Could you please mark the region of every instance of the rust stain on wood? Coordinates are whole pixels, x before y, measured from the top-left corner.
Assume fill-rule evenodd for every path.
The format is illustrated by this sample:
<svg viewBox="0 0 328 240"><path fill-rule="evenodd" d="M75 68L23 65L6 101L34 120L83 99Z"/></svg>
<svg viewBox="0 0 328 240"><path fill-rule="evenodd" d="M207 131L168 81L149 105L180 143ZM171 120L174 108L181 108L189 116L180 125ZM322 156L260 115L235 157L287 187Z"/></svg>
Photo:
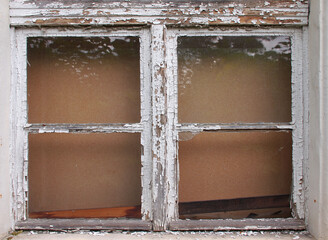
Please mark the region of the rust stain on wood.
<svg viewBox="0 0 328 240"><path fill-rule="evenodd" d="M140 24L144 24L144 22L140 22L136 19L129 19L125 20L119 20L115 21L115 24L123 24L121 25L128 24L134 24L138 25Z"/></svg>
<svg viewBox="0 0 328 240"><path fill-rule="evenodd" d="M87 10L83 10L83 15L89 15L90 13L91 12Z"/></svg>

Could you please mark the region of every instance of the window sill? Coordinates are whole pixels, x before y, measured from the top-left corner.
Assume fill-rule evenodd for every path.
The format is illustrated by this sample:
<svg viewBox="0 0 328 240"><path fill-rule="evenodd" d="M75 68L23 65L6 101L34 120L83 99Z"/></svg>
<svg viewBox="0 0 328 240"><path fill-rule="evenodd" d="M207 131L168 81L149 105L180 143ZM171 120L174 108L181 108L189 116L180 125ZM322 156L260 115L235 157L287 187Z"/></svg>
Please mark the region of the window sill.
<svg viewBox="0 0 328 240"><path fill-rule="evenodd" d="M50 239L71 240L108 240L112 239L119 240L138 240L142 239L149 240L157 239L166 240L187 240L191 239L206 240L213 240L217 239L234 240L273 240L277 239L282 240L307 240L314 239L308 232L304 231L300 232L290 231L285 231L281 232L277 231L273 232L268 231L264 232L262 231L258 232L254 231L216 232L176 232L154 233L138 231L140 232L116 232L110 233L97 231L97 232L84 231L73 233L53 232L39 233L35 231L28 232L24 232L17 235L17 231L8 237L13 237L13 240L46 240Z"/></svg>
<svg viewBox="0 0 328 240"><path fill-rule="evenodd" d="M290 218L286 219L247 219L235 220L231 219L225 220L181 220L175 221L170 224L170 229L174 231L243 231L267 231L272 230L276 231L283 230L288 230L301 231L306 229L305 225L303 220ZM52 231L81 230L107 230L111 231L116 230L138 231L142 230L147 231L152 231L152 226L151 222L140 220L110 219L31 219L24 221L16 222L16 230L48 230Z"/></svg>

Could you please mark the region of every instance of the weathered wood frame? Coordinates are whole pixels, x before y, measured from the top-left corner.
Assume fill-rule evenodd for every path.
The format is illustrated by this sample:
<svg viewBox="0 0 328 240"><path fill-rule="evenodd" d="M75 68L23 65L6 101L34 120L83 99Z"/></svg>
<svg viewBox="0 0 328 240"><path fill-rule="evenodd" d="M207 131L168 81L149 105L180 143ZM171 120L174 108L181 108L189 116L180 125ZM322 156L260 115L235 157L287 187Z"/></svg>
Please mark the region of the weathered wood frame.
<svg viewBox="0 0 328 240"><path fill-rule="evenodd" d="M215 1L153 0L130 1L102 0L98 1L86 0L80 3L61 0L54 1L12 0L10 4L10 17L12 44L12 84L11 112L12 133L11 138L12 218L16 228L25 229L102 229L149 230L162 231L167 229L176 230L203 230L304 229L304 222L297 219L304 219L304 195L306 172L304 168L307 158L308 138L307 58L306 54L308 14L308 0L259 0L243 1L235 0ZM216 220L188 221L178 219L178 183L179 179L177 153L179 132L226 131L248 131L251 130L291 130L293 134L293 178L292 207L295 219ZM238 36L289 35L292 40L292 123L201 124L181 124L177 122L177 36L206 36L231 35ZM30 36L141 36L141 54L140 58L141 76L141 122L132 124L27 124L26 79L26 38ZM34 133L87 133L138 132L142 134L141 143L144 147L144 153L142 157L142 184L143 188L142 201L143 220L110 220L91 219L87 220L75 219L70 220L56 219L26 219L28 152L27 136L29 132Z"/></svg>
<svg viewBox="0 0 328 240"><path fill-rule="evenodd" d="M142 151L141 160L142 208L142 220L126 220L122 221L116 220L109 220L79 221L81 229L89 221L89 228L95 228L98 222L98 229L102 228L109 229L117 229L117 228L130 230L151 229L152 211L151 191L152 173L151 148L151 114L151 93L150 58L149 45L150 47L150 37L148 29L143 28L117 29L107 29L101 28L82 31L79 29L12 29L12 53L14 57L12 65L12 127L13 131L12 140L12 188L13 206L12 213L15 221L27 220L28 182L28 133L35 133L39 134L48 133L65 133L69 134L80 133L111 133L115 132L128 133L141 133L141 145ZM27 118L27 37L102 37L129 36L137 36L140 40L140 80L141 116L140 123L126 124L117 123L97 124L29 124ZM56 226L57 220L53 220L53 224L48 225ZM38 220L28 220L27 224L34 222Z"/></svg>
<svg viewBox="0 0 328 240"><path fill-rule="evenodd" d="M307 108L307 99L303 99L307 94L306 89L304 93L303 86L307 86L306 80L302 74L306 75L306 67L303 63L304 56L303 47L305 40L302 29L279 29L275 28L263 29L254 29L219 28L215 29L176 29L169 31L166 35L166 51L168 62L174 63L169 65L167 71L167 91L170 98L170 104L169 109L174 112L170 128L173 132L174 139L167 139L176 145L178 132L186 132L199 133L205 131L209 132L230 131L243 131L266 130L276 131L287 130L291 130L293 138L292 155L293 174L292 195L291 206L295 219L284 220L289 222L291 225L295 224L301 227L297 219L304 219L304 172L303 167L305 159L306 148L304 142L308 141L304 121L304 112ZM178 123L177 117L178 113L177 103L178 99L177 88L177 38L180 36L289 36L291 40L291 58L292 73L291 77L292 95L292 121L289 123L254 123L208 124L192 123L184 124ZM196 220L186 221L177 219L177 204L171 204L178 202L177 190L178 180L178 173L176 174L170 174L171 180L174 184L171 191L176 193L172 195L172 199L168 200L167 206L172 206L167 216L171 216L170 229L175 230L184 230L188 229L199 230L206 230L216 228L213 226L221 226L217 229L235 228L240 229L248 229L250 225L255 226L259 226L259 229L267 228L269 229L279 222L279 220L271 220L273 221L259 219L250 221L241 220L231 220L224 222L221 220L214 220L206 221ZM175 157L168 160L170 165L175 165L177 161L177 152L178 146L173 148L168 148L169 154ZM289 225L285 223L279 226Z"/></svg>
<svg viewBox="0 0 328 240"><path fill-rule="evenodd" d="M81 2L58 0L54 1L12 0L10 3L11 26L17 26L44 25L50 26L71 25L69 26L88 25L150 25L154 23L165 25L193 26L198 25L214 26L221 25L249 25L247 26L261 25L302 26L307 24L308 20L308 0L251 0L247 1L235 0L228 0L220 1L210 0L204 1L194 0L190 1L182 0L138 0L125 1L113 0L101 0L97 1L85 0Z"/></svg>
<svg viewBox="0 0 328 240"><path fill-rule="evenodd" d="M13 196L13 214L16 220L26 220L28 192L27 185L28 153L27 133L87 133L138 132L142 133L141 140L144 150L142 157L142 184L143 188L142 201L142 212L144 221L98 220L89 220L85 222L78 220L43 220L30 220L16 223L16 228L27 229L43 226L42 229L67 229L70 222L75 228L94 229L142 229L160 231L168 229L175 230L188 230L259 229L304 229L304 222L297 219L304 219L303 166L306 136L304 132L303 116L305 106L303 98L303 72L302 29L279 29L275 28L259 29L248 28L240 29L223 27L214 29L187 29L181 30L167 27L161 24L155 25L150 28L130 29L116 29L100 28L87 30L59 28L31 29L13 29L13 76L12 118L13 128L12 156ZM293 130L293 181L292 206L295 219L271 220L231 220L189 221L179 220L178 213L178 183L179 179L177 154L178 132L227 131L248 131L250 130ZM141 42L140 62L141 76L141 122L132 124L27 124L26 75L26 38L35 36L140 36ZM180 124L177 120L178 109L177 102L178 93L177 86L177 36L225 36L290 36L292 44L292 122L288 123L199 124Z"/></svg>

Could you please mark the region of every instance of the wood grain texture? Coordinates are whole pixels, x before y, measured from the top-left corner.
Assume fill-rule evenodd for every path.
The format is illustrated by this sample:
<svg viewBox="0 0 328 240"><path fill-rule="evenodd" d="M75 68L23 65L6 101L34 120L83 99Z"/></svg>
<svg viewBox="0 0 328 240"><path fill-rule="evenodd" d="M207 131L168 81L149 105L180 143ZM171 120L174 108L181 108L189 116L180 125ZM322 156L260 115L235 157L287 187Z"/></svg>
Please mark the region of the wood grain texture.
<svg viewBox="0 0 328 240"><path fill-rule="evenodd" d="M61 0L57 1L50 1L14 0L10 2L10 19L11 25L100 25L150 25L155 22L167 25L184 25L188 26L197 25L283 25L308 25L308 0L268 0L234 1L230 0L218 1L209 0L205 1L178 1L174 2L170 1L161 1L157 0L151 1L114 1L110 0L102 1L79 1L73 0L65 1Z"/></svg>
<svg viewBox="0 0 328 240"><path fill-rule="evenodd" d="M141 218L141 207L139 206L134 206L130 207L122 207L110 208L88 209L69 210L61 211L51 211L39 212L29 213L29 217L32 218L137 218L135 219Z"/></svg>
<svg viewBox="0 0 328 240"><path fill-rule="evenodd" d="M15 226L15 229L19 230L55 230L59 231L66 230L77 230L75 229L84 230L118 230L116 229L125 230L151 230L152 228L151 222L141 220L137 220L131 219L132 220L118 219L31 219L24 221L18 221Z"/></svg>
<svg viewBox="0 0 328 240"><path fill-rule="evenodd" d="M192 230L207 231L215 230L213 231L236 230L305 230L305 224L303 220L289 218L287 219L250 219L234 220L230 219L210 220L181 220L175 221L170 223L170 230Z"/></svg>
<svg viewBox="0 0 328 240"><path fill-rule="evenodd" d="M272 196L254 197L233 199L215 200L209 201L183 202L179 203L179 212L180 216L187 214L196 214L216 212L232 211L245 210L255 209L278 208L289 207L290 195L279 195L277 196Z"/></svg>

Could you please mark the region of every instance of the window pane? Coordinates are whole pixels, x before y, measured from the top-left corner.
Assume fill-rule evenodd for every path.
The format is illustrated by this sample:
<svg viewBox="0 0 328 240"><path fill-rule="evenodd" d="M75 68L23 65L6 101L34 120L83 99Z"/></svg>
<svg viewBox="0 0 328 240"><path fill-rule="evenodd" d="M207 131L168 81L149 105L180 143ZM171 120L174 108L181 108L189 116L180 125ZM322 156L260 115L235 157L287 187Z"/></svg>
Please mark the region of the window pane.
<svg viewBox="0 0 328 240"><path fill-rule="evenodd" d="M291 131L278 132L268 131L248 131L250 132L202 133L194 136L189 133L181 133L179 145L179 165L180 173L179 194L180 218L234 218L257 217L290 217L289 200L289 195L291 191L292 169L292 138Z"/></svg>
<svg viewBox="0 0 328 240"><path fill-rule="evenodd" d="M140 121L140 84L139 61L139 39L135 37L47 37L39 38L28 38L28 67L27 71L28 79L28 122L33 123L101 123L114 122L131 123Z"/></svg>
<svg viewBox="0 0 328 240"><path fill-rule="evenodd" d="M266 37L250 37L242 36L236 37L224 36L222 37L179 37L178 42L178 60L179 70L178 74L179 108L179 122L219 123L232 122L291 122L291 46L289 37L278 36Z"/></svg>
<svg viewBox="0 0 328 240"><path fill-rule="evenodd" d="M140 152L140 134L119 133L105 134L48 134L29 134L29 213L30 217L136 217L140 218L141 190L141 182L140 175L141 171ZM46 215L45 211L56 211Z"/></svg>

